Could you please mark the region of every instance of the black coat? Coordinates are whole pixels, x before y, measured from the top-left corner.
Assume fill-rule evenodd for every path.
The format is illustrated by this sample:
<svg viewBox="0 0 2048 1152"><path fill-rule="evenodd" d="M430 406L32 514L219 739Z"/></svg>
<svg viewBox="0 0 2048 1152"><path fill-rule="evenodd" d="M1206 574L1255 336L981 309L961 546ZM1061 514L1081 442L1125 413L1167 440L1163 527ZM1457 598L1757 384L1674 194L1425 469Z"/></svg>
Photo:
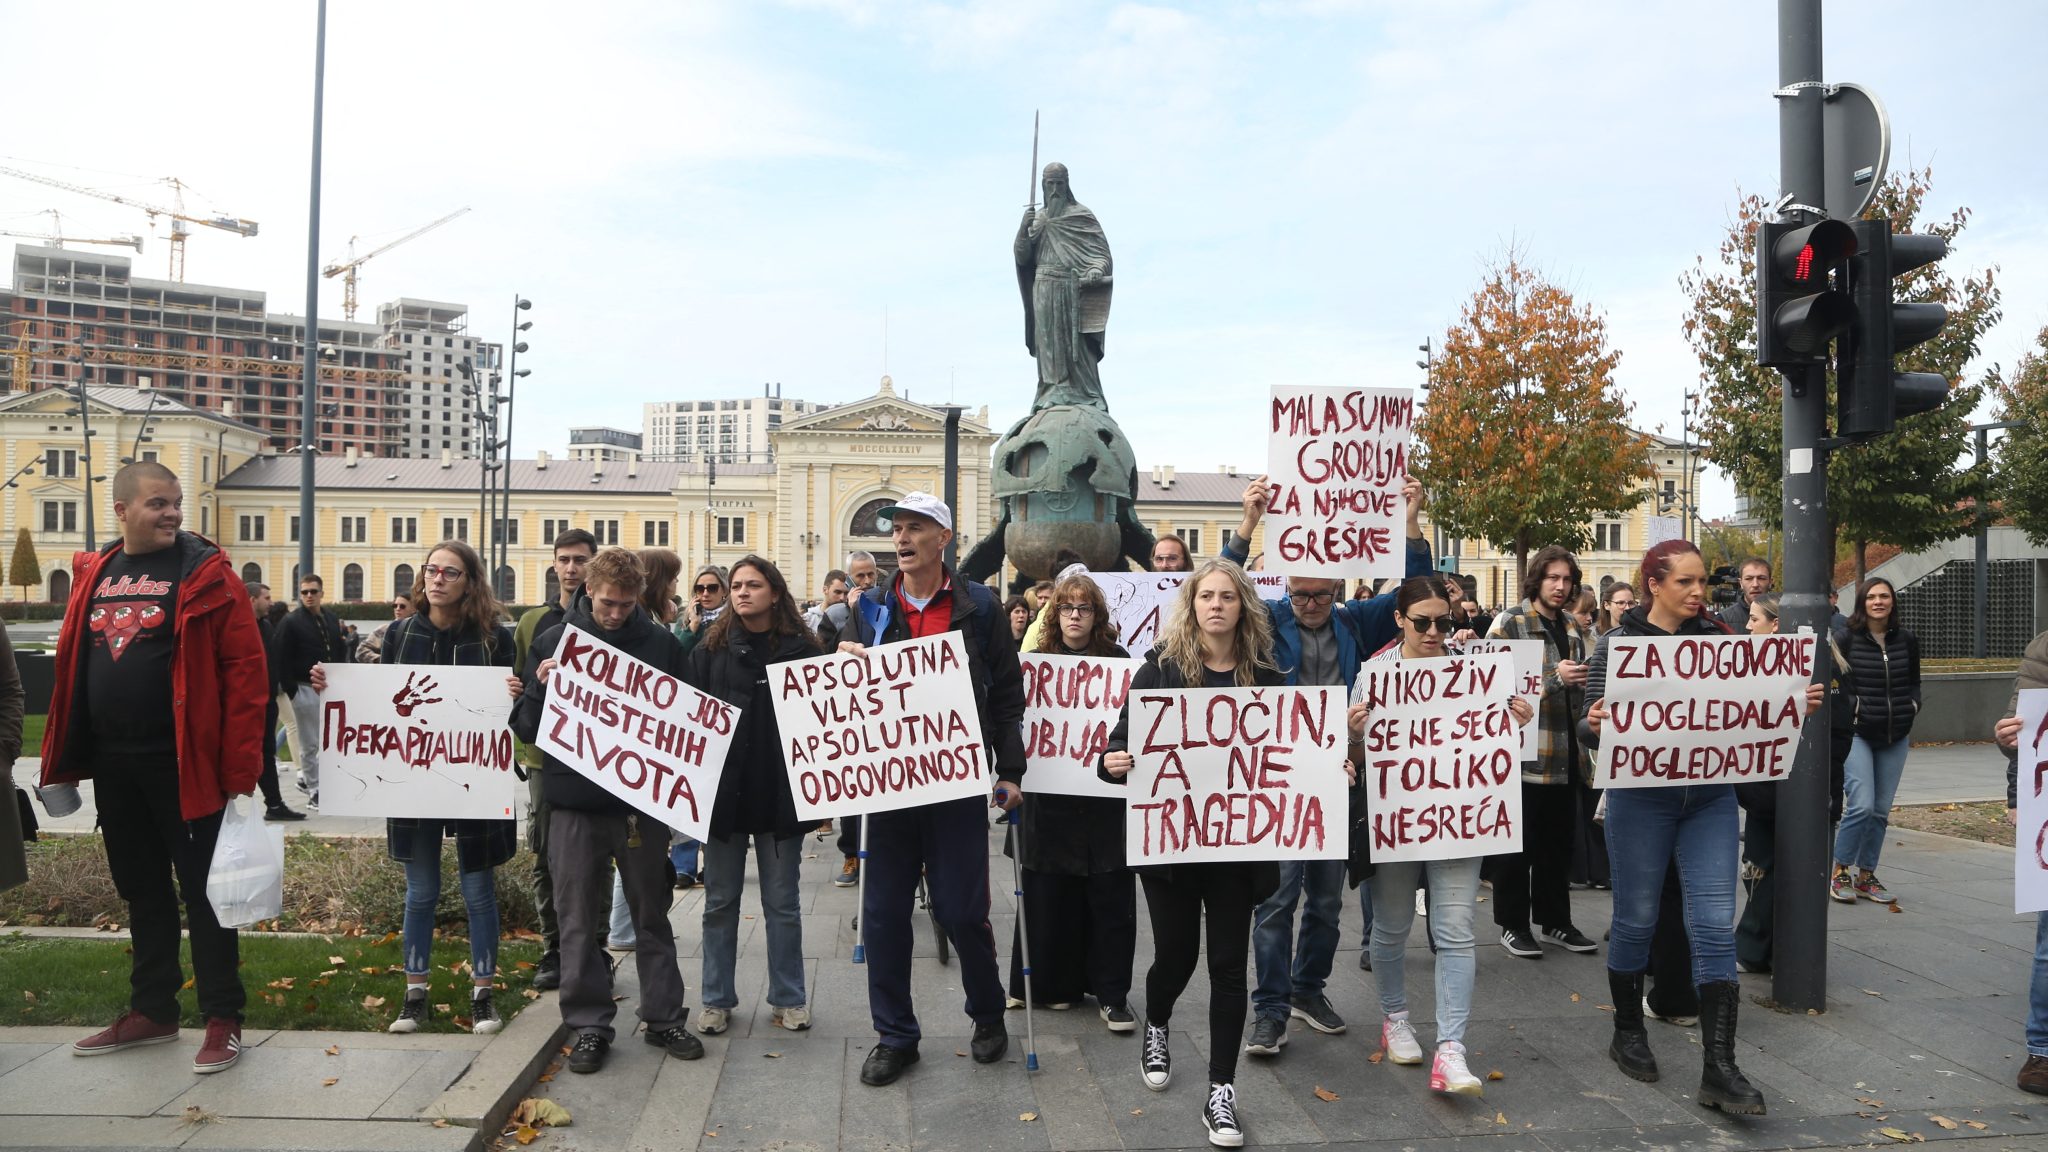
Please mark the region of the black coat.
<svg viewBox="0 0 2048 1152"><path fill-rule="evenodd" d="M1026 792L1021 807L1023 866L1041 873L1077 876L1120 871L1127 867L1125 843L1126 804L1118 798ZM1128 658L1128 651L1114 645L1110 656Z"/></svg>
<svg viewBox="0 0 2048 1152"><path fill-rule="evenodd" d="M530 744L535 743L546 712L547 686L533 675L540 664L554 655L566 627L571 624L603 643L626 653L667 674L683 679L686 669L682 645L670 632L639 607L618 630L605 630L597 624L582 601L564 621L536 637L526 657L523 692L512 713L513 734ZM638 811L577 770L542 753L543 797L553 807L613 816L627 816Z"/></svg>
<svg viewBox="0 0 2048 1152"><path fill-rule="evenodd" d="M1898 625L1895 619L1882 644L1865 629L1851 630L1843 647L1848 667L1847 688L1854 732L1873 745L1888 745L1908 737L1921 703L1920 650L1916 635Z"/></svg>
<svg viewBox="0 0 2048 1152"><path fill-rule="evenodd" d="M818 827L817 822L800 822L796 815L767 669L773 665L820 655L820 649L809 633L767 637L768 650L757 648L751 635L734 620L717 648L699 642L689 652L685 679L691 686L741 709L720 780L709 826L710 836L723 840L733 836L767 833L780 840L802 835Z"/></svg>
<svg viewBox="0 0 2048 1152"><path fill-rule="evenodd" d="M387 665L465 666L511 668L514 662L514 642L512 629L501 623L493 626L490 637L480 637L473 631L456 632L438 628L423 614L398 620L389 625L379 652L380 662ZM459 871L480 872L508 861L516 850L516 825L512 819L447 819L387 817L387 850L392 859L408 863L413 847L412 832L423 824L438 826L441 832L455 836Z"/></svg>
<svg viewBox="0 0 2048 1152"><path fill-rule="evenodd" d="M1146 865L1132 870L1154 882L1172 882L1177 871L1190 869L1241 868L1250 869L1252 901L1260 903L1279 886L1278 861L1252 861L1247 862L1217 862L1171 865ZM1180 689L1190 687L1176 666L1161 663L1159 650L1155 648L1147 657L1143 666L1134 674L1130 688L1132 694L1151 689ZM1130 703L1128 698L1104 752L1129 751ZM1258 668L1253 681L1258 686L1286 686L1286 675L1276 669ZM1098 758L1098 777L1111 783L1128 785L1129 774L1119 778L1109 775Z"/></svg>
<svg viewBox="0 0 2048 1152"><path fill-rule="evenodd" d="M324 610L316 615L301 607L290 612L279 626L273 653L275 665L270 673L291 688L309 682L310 670L315 663L351 663L351 650L344 636L339 619L332 610Z"/></svg>

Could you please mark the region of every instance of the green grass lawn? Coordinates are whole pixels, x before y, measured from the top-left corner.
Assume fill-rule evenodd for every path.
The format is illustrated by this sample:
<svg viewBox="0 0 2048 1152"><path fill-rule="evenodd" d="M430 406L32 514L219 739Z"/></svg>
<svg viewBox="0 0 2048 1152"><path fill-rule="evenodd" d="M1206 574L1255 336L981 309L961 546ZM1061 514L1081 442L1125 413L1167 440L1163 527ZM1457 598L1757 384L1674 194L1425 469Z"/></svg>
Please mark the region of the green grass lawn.
<svg viewBox="0 0 2048 1152"><path fill-rule="evenodd" d="M396 937L291 937L244 933L240 935L241 976L248 995L244 1026L253 1029L381 1031L395 1018L406 988ZM0 985L19 1007L7 1024L104 1027L129 1006L130 949L127 940L31 938L17 933L0 938ZM421 1031L466 1032L471 984L466 940L436 939L429 998L435 1007ZM495 1008L507 1020L529 1004L527 981L541 949L538 942L508 939L501 943ZM181 964L189 979L180 997L183 1027L204 1027L190 990L189 947L181 946Z"/></svg>
<svg viewBox="0 0 2048 1152"><path fill-rule="evenodd" d="M23 730L22 755L27 756L39 756L43 739L46 717L43 713L25 716Z"/></svg>

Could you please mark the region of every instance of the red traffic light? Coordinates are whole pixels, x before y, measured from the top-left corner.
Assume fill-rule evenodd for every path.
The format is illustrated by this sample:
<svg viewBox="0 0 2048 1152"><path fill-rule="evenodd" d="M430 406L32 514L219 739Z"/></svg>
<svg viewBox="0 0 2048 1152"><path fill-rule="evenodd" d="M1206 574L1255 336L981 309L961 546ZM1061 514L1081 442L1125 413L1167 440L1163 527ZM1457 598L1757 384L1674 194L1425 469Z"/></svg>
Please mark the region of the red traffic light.
<svg viewBox="0 0 2048 1152"><path fill-rule="evenodd" d="M1774 238L1771 257L1782 277L1791 284L1806 287L1824 280L1829 270L1840 265L1857 252L1857 241L1853 228L1841 221L1825 220L1809 226L1783 231Z"/></svg>

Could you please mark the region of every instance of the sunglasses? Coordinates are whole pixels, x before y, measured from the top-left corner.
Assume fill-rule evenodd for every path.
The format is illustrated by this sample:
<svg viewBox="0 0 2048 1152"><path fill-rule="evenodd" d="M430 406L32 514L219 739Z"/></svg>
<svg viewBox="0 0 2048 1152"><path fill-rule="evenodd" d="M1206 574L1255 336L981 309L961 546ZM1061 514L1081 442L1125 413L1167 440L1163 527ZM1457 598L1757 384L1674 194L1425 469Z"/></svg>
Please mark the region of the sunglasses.
<svg viewBox="0 0 2048 1152"><path fill-rule="evenodd" d="M309 587L300 589L298 593L302 596L314 596L321 595L322 591L320 588Z"/></svg>
<svg viewBox="0 0 2048 1152"><path fill-rule="evenodd" d="M695 585L694 590L696 594L701 595L716 593L721 591L721 585L713 583Z"/></svg>
<svg viewBox="0 0 2048 1152"><path fill-rule="evenodd" d="M1425 635L1434 630L1448 635L1456 629L1456 622L1449 616L1426 617L1422 616L1412 616L1407 618L1409 623L1419 635Z"/></svg>

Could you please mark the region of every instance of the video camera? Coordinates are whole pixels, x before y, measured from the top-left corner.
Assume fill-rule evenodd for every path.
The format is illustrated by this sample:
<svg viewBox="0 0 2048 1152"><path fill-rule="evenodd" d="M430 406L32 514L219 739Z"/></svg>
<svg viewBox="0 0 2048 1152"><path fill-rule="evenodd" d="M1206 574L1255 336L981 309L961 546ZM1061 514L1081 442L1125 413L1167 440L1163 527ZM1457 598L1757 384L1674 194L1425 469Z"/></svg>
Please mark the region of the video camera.
<svg viewBox="0 0 2048 1152"><path fill-rule="evenodd" d="M1718 607L1728 607L1738 602L1741 594L1738 571L1735 565L1723 565L1713 570L1707 581L1712 603Z"/></svg>

